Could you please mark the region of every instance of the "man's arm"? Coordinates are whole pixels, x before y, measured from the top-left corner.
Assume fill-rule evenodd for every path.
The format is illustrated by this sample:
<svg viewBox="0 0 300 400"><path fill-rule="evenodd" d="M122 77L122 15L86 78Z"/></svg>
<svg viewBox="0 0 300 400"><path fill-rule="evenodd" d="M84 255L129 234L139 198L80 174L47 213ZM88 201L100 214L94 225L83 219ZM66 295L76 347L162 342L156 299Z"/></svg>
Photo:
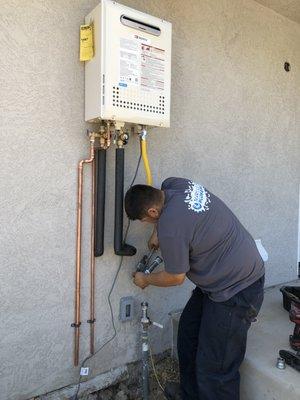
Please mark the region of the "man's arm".
<svg viewBox="0 0 300 400"><path fill-rule="evenodd" d="M145 274L141 272L134 273L134 284L143 289L150 285L161 287L165 287L181 285L185 279L185 273L179 274L171 274L165 271L149 274Z"/></svg>

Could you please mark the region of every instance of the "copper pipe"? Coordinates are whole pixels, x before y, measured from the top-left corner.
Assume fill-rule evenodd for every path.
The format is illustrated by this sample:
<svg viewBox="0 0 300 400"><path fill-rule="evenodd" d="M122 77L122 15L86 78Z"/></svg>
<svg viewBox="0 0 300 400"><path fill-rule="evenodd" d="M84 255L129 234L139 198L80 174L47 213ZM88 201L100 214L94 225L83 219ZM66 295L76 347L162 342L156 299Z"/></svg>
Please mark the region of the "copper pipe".
<svg viewBox="0 0 300 400"><path fill-rule="evenodd" d="M95 302L95 260L94 251L95 217L95 161L93 161L92 166L92 180L91 184L92 188L91 199L91 237L90 242L91 246L90 253L90 320L88 321L90 324L90 354L94 354L94 336L95 331L94 327L95 319L95 306L94 308Z"/></svg>
<svg viewBox="0 0 300 400"><path fill-rule="evenodd" d="M85 160L81 160L78 165L78 183L77 206L77 227L76 250L76 270L75 293L75 321L72 325L74 328L74 365L77 366L79 361L79 349L80 327L80 305L81 295L80 291L81 287L81 248L82 226L82 200L83 178L83 168L84 164L91 163L94 161L94 137L93 134L90 138L90 158Z"/></svg>

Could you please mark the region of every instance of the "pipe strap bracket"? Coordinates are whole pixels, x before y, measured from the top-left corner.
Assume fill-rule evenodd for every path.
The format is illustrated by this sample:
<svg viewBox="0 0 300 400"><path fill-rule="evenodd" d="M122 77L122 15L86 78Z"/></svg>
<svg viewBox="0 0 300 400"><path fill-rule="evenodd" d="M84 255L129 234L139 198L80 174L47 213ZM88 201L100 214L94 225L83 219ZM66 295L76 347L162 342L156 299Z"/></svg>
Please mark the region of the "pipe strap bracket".
<svg viewBox="0 0 300 400"><path fill-rule="evenodd" d="M87 323L92 324L94 324L96 320L95 318L93 319L91 319L87 320Z"/></svg>
<svg viewBox="0 0 300 400"><path fill-rule="evenodd" d="M77 323L73 323L72 322L71 327L75 328L79 328L81 324L81 322Z"/></svg>

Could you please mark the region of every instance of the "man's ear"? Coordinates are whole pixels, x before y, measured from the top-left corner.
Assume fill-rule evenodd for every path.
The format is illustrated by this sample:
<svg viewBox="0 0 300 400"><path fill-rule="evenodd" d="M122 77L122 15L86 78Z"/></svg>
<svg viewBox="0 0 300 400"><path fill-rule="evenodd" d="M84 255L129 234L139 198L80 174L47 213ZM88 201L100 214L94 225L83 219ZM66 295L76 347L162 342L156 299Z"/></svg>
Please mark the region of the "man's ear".
<svg viewBox="0 0 300 400"><path fill-rule="evenodd" d="M157 209L153 207L151 209L150 207L147 211L148 216L152 218L157 218L159 215L159 213Z"/></svg>

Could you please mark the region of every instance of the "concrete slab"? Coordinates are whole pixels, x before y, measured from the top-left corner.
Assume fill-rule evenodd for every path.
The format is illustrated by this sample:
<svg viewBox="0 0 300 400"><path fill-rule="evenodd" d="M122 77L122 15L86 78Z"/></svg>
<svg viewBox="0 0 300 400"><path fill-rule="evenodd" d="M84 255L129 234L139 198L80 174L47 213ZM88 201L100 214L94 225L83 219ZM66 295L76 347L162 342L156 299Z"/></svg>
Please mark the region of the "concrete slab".
<svg viewBox="0 0 300 400"><path fill-rule="evenodd" d="M289 343L289 335L293 332L294 324L290 322L288 312L283 309L282 302L282 295L279 288L284 285L280 285L272 288L267 288L265 292L265 299L259 317L258 322L253 324L249 332L246 357L241 368L241 400L300 400L300 373L287 366L285 370L280 370L275 367L280 348L290 350ZM178 325L181 312L171 313L173 336L172 355L177 358L177 350L176 346ZM288 285L300 285L300 280L289 283Z"/></svg>
<svg viewBox="0 0 300 400"><path fill-rule="evenodd" d="M279 349L289 349L289 336L292 332L294 325L289 320L288 312L283 309L282 304L282 295L279 290L280 286L267 289L266 290L264 303L257 323L250 329L246 357L241 369L241 400L300 400L300 373L287 366L285 370L280 370L276 368L276 362L278 355ZM288 284L291 285L300 285L300 280Z"/></svg>

